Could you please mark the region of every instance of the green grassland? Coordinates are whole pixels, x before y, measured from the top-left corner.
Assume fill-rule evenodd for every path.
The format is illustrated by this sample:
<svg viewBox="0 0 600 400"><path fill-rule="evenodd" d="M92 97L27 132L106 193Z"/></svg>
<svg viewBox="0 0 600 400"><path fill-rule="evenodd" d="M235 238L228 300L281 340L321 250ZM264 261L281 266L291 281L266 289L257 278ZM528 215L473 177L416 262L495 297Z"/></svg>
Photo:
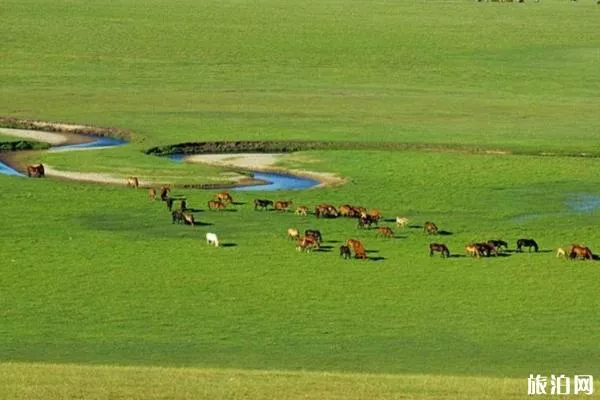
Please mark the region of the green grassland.
<svg viewBox="0 0 600 400"><path fill-rule="evenodd" d="M203 224L195 227L173 225L163 202L147 200L147 192L104 185L0 176L1 228L0 255L0 398L413 398L519 398L526 395L526 378L531 373L600 374L598 263L557 260L552 251L578 241L600 249L600 209L578 210L577 204L599 198L598 158L489 154L452 151L454 145L494 151L600 154L598 109L600 105L600 39L596 28L600 8L590 1L507 4L448 1L191 1L110 2L9 0L3 6L1 30L0 115L129 129L133 135L132 145L106 150L42 155L38 158L59 169L159 177L179 182L218 177L222 170L208 166L180 164L141 153L149 147L188 141L253 139L270 140L294 139L418 143L441 151L339 150L302 152L282 165L347 176L348 184L331 188L271 193L235 193L235 211L209 212L205 205L214 192L178 189ZM376 238L374 230L359 230L354 219L327 220L252 210L252 200L258 197L312 206L324 202L380 208L387 219L404 214L417 226L430 219L451 235L428 237L418 226L395 230L395 239ZM512 251L518 238L536 238L542 251L476 260L462 256L467 242L495 239L509 240ZM288 227L321 229L328 248L311 254L298 253L285 235ZM362 239L369 251L370 261L339 259L336 247L350 237ZM429 257L427 245L433 241L445 242L455 258ZM217 232L225 245L219 249L206 246L204 233Z"/></svg>

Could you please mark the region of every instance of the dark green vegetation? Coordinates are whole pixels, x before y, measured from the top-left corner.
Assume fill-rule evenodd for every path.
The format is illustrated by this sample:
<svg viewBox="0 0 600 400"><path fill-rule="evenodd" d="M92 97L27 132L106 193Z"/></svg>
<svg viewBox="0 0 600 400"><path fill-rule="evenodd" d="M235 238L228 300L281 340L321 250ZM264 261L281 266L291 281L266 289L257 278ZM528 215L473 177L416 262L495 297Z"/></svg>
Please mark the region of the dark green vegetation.
<svg viewBox="0 0 600 400"><path fill-rule="evenodd" d="M68 122L128 129L134 144L110 151L47 155L52 165L65 169L123 173L157 169L164 175L216 175L213 167L179 165L143 154L144 150L176 143L221 140L288 140L369 142L369 150L312 150L303 155L316 161L296 166L348 176L349 184L335 188L272 194L235 194L238 212L197 212L196 219L209 224L195 228L172 225L164 204L147 201L146 191L68 182L0 177L3 237L0 241L0 353L2 361L181 366L467 375L525 378L531 373L600 374L597 336L600 305L597 290L600 263L559 261L550 250L581 241L600 252L599 210L573 211L572 204L600 196L597 158L467 154L472 151L599 155L600 37L597 33L598 7L592 2L545 1L521 4L486 4L467 1L273 1L148 1L143 8L131 0L106 2L71 1L66 3L7 0L3 9L0 91L0 114L21 118ZM354 220L320 220L252 211L253 198L293 199L295 204L350 203L380 208L387 218L404 215L418 225L430 219L452 235L430 238L417 227L398 232L393 240L375 239L373 231L357 231ZM513 246L519 237L536 238L543 252L486 259L428 257L427 244L443 240L456 255L471 241L506 239ZM298 254L284 232L290 227L321 229L331 252ZM348 237L362 238L374 261L343 261L335 248ZM191 207L204 209L211 192L181 191ZM228 246L209 249L202 239L205 232L215 231ZM386 145L426 147L429 151L393 151ZM376 141L388 150L373 150Z"/></svg>

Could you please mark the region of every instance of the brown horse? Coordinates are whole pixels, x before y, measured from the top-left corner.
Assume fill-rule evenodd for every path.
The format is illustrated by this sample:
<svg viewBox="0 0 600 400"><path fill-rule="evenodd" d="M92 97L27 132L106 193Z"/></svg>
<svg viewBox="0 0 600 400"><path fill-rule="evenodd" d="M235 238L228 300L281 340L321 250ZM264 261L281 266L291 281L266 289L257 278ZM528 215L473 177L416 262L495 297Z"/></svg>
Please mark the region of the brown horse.
<svg viewBox="0 0 600 400"><path fill-rule="evenodd" d="M225 209L225 205L223 202L214 200L211 200L207 203L209 210L216 209Z"/></svg>
<svg viewBox="0 0 600 400"><path fill-rule="evenodd" d="M127 180L127 186L129 187L138 188L139 186L139 181L137 177L129 177Z"/></svg>
<svg viewBox="0 0 600 400"><path fill-rule="evenodd" d="M150 200L155 200L157 195L156 189L155 188L151 188L150 187L148 196Z"/></svg>
<svg viewBox="0 0 600 400"><path fill-rule="evenodd" d="M424 232L425 232L429 234L437 234L438 232L438 227L432 222L428 221L424 223Z"/></svg>
<svg viewBox="0 0 600 400"><path fill-rule="evenodd" d="M477 243L473 244L479 249L480 254L484 254L487 258L488 257L493 253L496 257L499 254L498 249L493 243Z"/></svg>
<svg viewBox="0 0 600 400"><path fill-rule="evenodd" d="M577 244L573 244L569 249L569 259L579 259L577 258L584 260L588 259L591 260L593 259L593 255L591 250L587 247L583 245Z"/></svg>
<svg viewBox="0 0 600 400"><path fill-rule="evenodd" d="M429 255L432 256L434 255L434 252L439 252L441 253L441 257L444 258L449 257L450 255L448 247L444 244L436 243L431 243L429 246L430 251Z"/></svg>
<svg viewBox="0 0 600 400"><path fill-rule="evenodd" d="M357 226L359 228L364 228L365 226L369 228L374 224L377 225L377 219L372 216L368 214L363 213L359 218Z"/></svg>
<svg viewBox="0 0 600 400"><path fill-rule="evenodd" d="M359 240L353 239L347 239L345 243L346 246L353 250L355 254L355 258L363 259L367 259L366 251L363 245Z"/></svg>
<svg viewBox="0 0 600 400"><path fill-rule="evenodd" d="M26 168L28 177L44 177L45 175L45 170L43 164L39 164L27 165Z"/></svg>
<svg viewBox="0 0 600 400"><path fill-rule="evenodd" d="M319 204L315 209L315 214L318 219L322 216L328 218L335 218L339 216L339 212L338 211L334 206L326 204Z"/></svg>
<svg viewBox="0 0 600 400"><path fill-rule="evenodd" d="M360 212L354 207L350 205L346 204L340 206L338 210L340 216L355 218L360 216Z"/></svg>
<svg viewBox="0 0 600 400"><path fill-rule="evenodd" d="M376 236L381 236L389 238L392 238L393 236L393 232L391 228L387 227L379 227L377 230Z"/></svg>
<svg viewBox="0 0 600 400"><path fill-rule="evenodd" d="M220 201L224 203L232 203L233 201L231 195L227 192L216 193L216 200Z"/></svg>
<svg viewBox="0 0 600 400"><path fill-rule="evenodd" d="M276 211L289 211L289 209L293 201L289 200L291 201L277 201L274 203L274 207Z"/></svg>
<svg viewBox="0 0 600 400"><path fill-rule="evenodd" d="M319 245L317 241L314 237L308 236L302 236L297 239L298 243L298 245L296 249L299 251L305 250L309 253L312 249L319 248Z"/></svg>

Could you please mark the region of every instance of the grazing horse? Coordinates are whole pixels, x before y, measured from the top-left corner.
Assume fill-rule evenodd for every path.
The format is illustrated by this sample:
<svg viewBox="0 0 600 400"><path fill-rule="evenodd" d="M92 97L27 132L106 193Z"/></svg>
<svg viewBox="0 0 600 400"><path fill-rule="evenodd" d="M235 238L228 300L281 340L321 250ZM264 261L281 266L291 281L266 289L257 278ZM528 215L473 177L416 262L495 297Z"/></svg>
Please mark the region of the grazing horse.
<svg viewBox="0 0 600 400"><path fill-rule="evenodd" d="M277 201L274 203L274 207L276 211L286 211L286 213L293 202L293 201L289 200L291 201Z"/></svg>
<svg viewBox="0 0 600 400"><path fill-rule="evenodd" d="M393 232L391 228L387 227L379 227L377 231L376 236L384 236L382 237L392 238L393 236Z"/></svg>
<svg viewBox="0 0 600 400"><path fill-rule="evenodd" d="M396 219L396 226L399 227L405 228L408 224L409 223L409 219L405 217L401 217L397 216Z"/></svg>
<svg viewBox="0 0 600 400"><path fill-rule="evenodd" d="M233 203L233 200L231 196L228 192L223 192L215 194L216 200L220 201L224 203Z"/></svg>
<svg viewBox="0 0 600 400"><path fill-rule="evenodd" d="M508 243L502 240L488 240L487 244L491 244L493 245L499 250L502 248L508 249Z"/></svg>
<svg viewBox="0 0 600 400"><path fill-rule="evenodd" d="M127 186L129 187L138 188L139 186L139 181L137 177L129 177L127 180Z"/></svg>
<svg viewBox="0 0 600 400"><path fill-rule="evenodd" d="M184 223L184 215L182 211L180 210L174 210L176 211L172 211L171 216L172 214L172 223L176 223L181 224L179 223Z"/></svg>
<svg viewBox="0 0 600 400"><path fill-rule="evenodd" d="M166 205L169 211L172 211L174 201L173 198L167 197L165 200Z"/></svg>
<svg viewBox="0 0 600 400"><path fill-rule="evenodd" d="M368 216L369 215L378 221L378 220L382 218L382 215L380 211L376 209L372 209L368 212Z"/></svg>
<svg viewBox="0 0 600 400"><path fill-rule="evenodd" d="M468 255L475 256L478 258L480 257L481 253L478 247L474 244L468 244L465 248L465 250Z"/></svg>
<svg viewBox="0 0 600 400"><path fill-rule="evenodd" d="M216 200L211 200L207 203L209 210L216 209L225 209L225 205L223 202Z"/></svg>
<svg viewBox="0 0 600 400"><path fill-rule="evenodd" d="M183 220L184 224L194 226L195 224L195 220L193 214L186 214L182 212L184 221Z"/></svg>
<svg viewBox="0 0 600 400"><path fill-rule="evenodd" d="M148 196L150 200L155 200L157 195L156 189L155 188L151 188L150 187Z"/></svg>
<svg viewBox="0 0 600 400"><path fill-rule="evenodd" d="M430 251L429 255L432 256L434 255L434 252L439 252L441 253L441 257L444 258L449 257L450 255L448 247L444 244L438 243L431 243L429 246Z"/></svg>
<svg viewBox="0 0 600 400"><path fill-rule="evenodd" d="M497 248L494 244L490 243L476 243L474 244L478 249L480 253L480 254L484 254L487 258L488 257L492 254L496 255L497 257L499 253Z"/></svg>
<svg viewBox="0 0 600 400"><path fill-rule="evenodd" d="M27 165L26 168L28 177L44 177L45 175L45 170L43 164L39 164Z"/></svg>
<svg viewBox="0 0 600 400"><path fill-rule="evenodd" d="M377 225L378 221L372 216L368 214L363 213L360 217L358 221L357 227L360 228L364 228L366 225L369 229L373 224Z"/></svg>
<svg viewBox="0 0 600 400"><path fill-rule="evenodd" d="M298 241L298 246L295 248L299 251L305 250L308 252L315 248L319 249L319 245L315 238L308 236L302 236L304 237L300 237L296 240Z"/></svg>
<svg viewBox="0 0 600 400"><path fill-rule="evenodd" d="M571 259L575 259L579 258L583 260L587 259L591 260L593 259L593 255L591 250L587 247L582 245L577 244L573 244L569 249L569 258Z"/></svg>
<svg viewBox="0 0 600 400"><path fill-rule="evenodd" d="M288 238L292 239L293 240L297 239L299 236L299 232L297 229L293 228L288 228L287 233Z"/></svg>
<svg viewBox="0 0 600 400"><path fill-rule="evenodd" d="M522 252L522 247L528 247L530 253L532 246L535 250L535 252L538 252L539 248L537 243L532 239L520 239L517 241L517 245L516 252Z"/></svg>
<svg viewBox="0 0 600 400"><path fill-rule="evenodd" d="M350 205L346 204L339 206L339 214L340 216L349 217L358 217L357 212L355 208Z"/></svg>
<svg viewBox="0 0 600 400"><path fill-rule="evenodd" d="M254 202L254 209L256 210L259 208L263 210L267 209L268 205L269 206L273 207L273 201L264 199L255 199Z"/></svg>
<svg viewBox="0 0 600 400"><path fill-rule="evenodd" d="M344 259L348 259L352 257L351 252L349 246L343 245L342 245L339 247L340 257L344 257Z"/></svg>
<svg viewBox="0 0 600 400"><path fill-rule="evenodd" d="M355 254L355 258L363 259L367 259L366 251L363 245L359 240L353 239L347 239L345 243L346 246L353 250Z"/></svg>
<svg viewBox="0 0 600 400"><path fill-rule="evenodd" d="M311 230L309 229L305 231L305 236L315 238L318 243L320 243L323 241L321 233L319 230Z"/></svg>
<svg viewBox="0 0 600 400"><path fill-rule="evenodd" d="M212 243L215 247L219 247L219 240L216 234L214 233L209 233L206 233L206 238L207 244L211 245Z"/></svg>
<svg viewBox="0 0 600 400"><path fill-rule="evenodd" d="M160 190L160 197L162 201L166 201L166 200L169 196L170 192L170 188L167 186L162 186Z"/></svg>
<svg viewBox="0 0 600 400"><path fill-rule="evenodd" d="M308 212L308 207L304 206L298 206L295 212L296 215L307 216Z"/></svg>
<svg viewBox="0 0 600 400"><path fill-rule="evenodd" d="M566 253L564 249L560 248L558 248L556 254L556 256L557 258L562 257L566 257Z"/></svg>
<svg viewBox="0 0 600 400"><path fill-rule="evenodd" d="M424 232L425 232L429 234L437 234L438 232L438 227L432 222L428 221L424 223Z"/></svg>
<svg viewBox="0 0 600 400"><path fill-rule="evenodd" d="M339 212L338 211L334 206L325 204L320 204L322 205L318 205L315 209L315 214L318 219L322 216L328 218L335 218L339 216Z"/></svg>

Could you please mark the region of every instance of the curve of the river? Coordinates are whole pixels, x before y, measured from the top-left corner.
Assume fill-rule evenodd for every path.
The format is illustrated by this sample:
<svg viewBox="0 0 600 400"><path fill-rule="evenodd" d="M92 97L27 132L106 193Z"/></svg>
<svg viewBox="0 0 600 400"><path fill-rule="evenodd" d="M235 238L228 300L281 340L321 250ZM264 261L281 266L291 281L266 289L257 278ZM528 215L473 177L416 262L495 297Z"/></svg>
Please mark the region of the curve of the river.
<svg viewBox="0 0 600 400"><path fill-rule="evenodd" d="M263 191L307 189L319 185L319 181L314 179L288 174L259 171L251 171L255 178L268 183L257 185L247 185L237 186L231 190L246 191ZM94 140L84 143L54 146L47 151L52 152L58 152L84 150L93 150L111 148L129 143L121 139L85 135ZM24 177L25 175L19 172L8 165L0 161L0 174ZM175 155L168 158L175 162L185 162L185 156L181 155Z"/></svg>

